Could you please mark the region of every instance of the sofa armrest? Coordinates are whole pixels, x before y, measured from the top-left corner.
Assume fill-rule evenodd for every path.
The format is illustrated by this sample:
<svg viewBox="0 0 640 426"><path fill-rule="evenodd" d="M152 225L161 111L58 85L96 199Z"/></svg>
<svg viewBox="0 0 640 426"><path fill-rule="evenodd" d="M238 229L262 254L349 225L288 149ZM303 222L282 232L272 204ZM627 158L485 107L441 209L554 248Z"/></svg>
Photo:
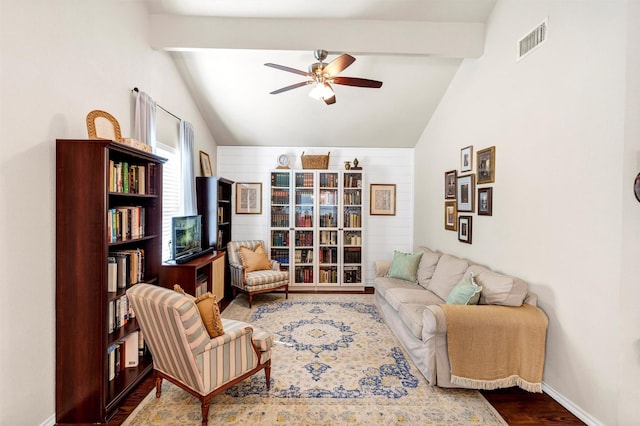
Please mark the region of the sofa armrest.
<svg viewBox="0 0 640 426"><path fill-rule="evenodd" d="M440 305L428 305L423 312L423 342L430 335L446 335L447 327L446 318L445 314Z"/></svg>
<svg viewBox="0 0 640 426"><path fill-rule="evenodd" d="M385 277L388 272L392 262L391 261L383 260L376 260L378 261L374 261L375 278L376 277Z"/></svg>

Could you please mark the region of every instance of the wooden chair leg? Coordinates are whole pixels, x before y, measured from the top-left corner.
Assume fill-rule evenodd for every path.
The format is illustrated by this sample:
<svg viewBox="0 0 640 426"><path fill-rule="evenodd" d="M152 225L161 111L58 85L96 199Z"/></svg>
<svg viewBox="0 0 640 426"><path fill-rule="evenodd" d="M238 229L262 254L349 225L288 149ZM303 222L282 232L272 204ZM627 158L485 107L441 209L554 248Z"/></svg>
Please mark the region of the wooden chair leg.
<svg viewBox="0 0 640 426"><path fill-rule="evenodd" d="M252 301L253 295L250 293L248 293L248 296L249 308L253 307L252 306Z"/></svg>
<svg viewBox="0 0 640 426"><path fill-rule="evenodd" d="M288 284L285 288L285 299L288 299Z"/></svg>
<svg viewBox="0 0 640 426"><path fill-rule="evenodd" d="M203 398L201 404L202 425L203 426L207 426L208 424L208 414L212 397L212 396L207 398Z"/></svg>
<svg viewBox="0 0 640 426"><path fill-rule="evenodd" d="M155 380L156 394L156 398L158 398L161 396L162 382L162 377L157 376Z"/></svg>
<svg viewBox="0 0 640 426"><path fill-rule="evenodd" d="M269 362L267 366L265 368L266 386L267 390L271 389L270 388L270 374L271 372L270 359Z"/></svg>

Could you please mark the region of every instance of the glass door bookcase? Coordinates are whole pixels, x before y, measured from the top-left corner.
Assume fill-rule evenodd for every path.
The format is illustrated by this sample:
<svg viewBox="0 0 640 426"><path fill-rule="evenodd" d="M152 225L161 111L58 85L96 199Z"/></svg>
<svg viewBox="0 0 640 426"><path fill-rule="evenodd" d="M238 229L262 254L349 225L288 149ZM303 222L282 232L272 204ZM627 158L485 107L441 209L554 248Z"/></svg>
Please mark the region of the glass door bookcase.
<svg viewBox="0 0 640 426"><path fill-rule="evenodd" d="M270 216L270 258L280 262L280 269L284 271L290 270L290 252L291 248L290 241L291 225L290 221L291 197L290 183L291 175L291 171L284 171L271 172L271 191L270 195L271 199Z"/></svg>
<svg viewBox="0 0 640 426"><path fill-rule="evenodd" d="M342 285L349 286L362 285L363 270L362 266L363 234L363 210L362 206L363 198L363 189L364 185L362 172L358 171L343 172L343 188L342 243L342 274L341 279Z"/></svg>
<svg viewBox="0 0 640 426"><path fill-rule="evenodd" d="M318 172L318 206L319 212L318 235L318 286L338 286L340 283L338 271L339 259L338 221L339 221L339 172Z"/></svg>

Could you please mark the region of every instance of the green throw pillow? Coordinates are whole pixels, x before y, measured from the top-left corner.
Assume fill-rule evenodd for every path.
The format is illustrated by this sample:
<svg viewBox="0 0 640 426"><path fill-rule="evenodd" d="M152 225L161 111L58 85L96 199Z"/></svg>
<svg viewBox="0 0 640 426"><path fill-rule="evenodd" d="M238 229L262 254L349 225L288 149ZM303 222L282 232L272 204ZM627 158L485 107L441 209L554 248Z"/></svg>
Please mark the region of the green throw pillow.
<svg viewBox="0 0 640 426"><path fill-rule="evenodd" d="M462 278L460 282L452 289L446 300L446 304L473 305L478 304L482 287L476 284L473 278L473 273L470 273L470 275Z"/></svg>
<svg viewBox="0 0 640 426"><path fill-rule="evenodd" d="M415 253L405 253L397 251L394 251L394 255L392 263L387 274L387 277L399 279L412 282L417 282L417 272L419 264L423 254L423 252Z"/></svg>

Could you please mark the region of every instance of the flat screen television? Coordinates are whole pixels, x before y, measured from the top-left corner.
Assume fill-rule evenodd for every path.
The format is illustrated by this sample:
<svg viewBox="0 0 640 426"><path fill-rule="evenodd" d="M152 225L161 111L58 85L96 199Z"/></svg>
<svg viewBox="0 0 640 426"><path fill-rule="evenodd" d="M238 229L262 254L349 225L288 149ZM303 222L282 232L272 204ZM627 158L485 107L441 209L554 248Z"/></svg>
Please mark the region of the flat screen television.
<svg viewBox="0 0 640 426"><path fill-rule="evenodd" d="M172 251L173 259L176 260L186 256L194 254L202 251L201 238L201 225L202 219L201 215L192 215L190 216L176 216L172 217Z"/></svg>

